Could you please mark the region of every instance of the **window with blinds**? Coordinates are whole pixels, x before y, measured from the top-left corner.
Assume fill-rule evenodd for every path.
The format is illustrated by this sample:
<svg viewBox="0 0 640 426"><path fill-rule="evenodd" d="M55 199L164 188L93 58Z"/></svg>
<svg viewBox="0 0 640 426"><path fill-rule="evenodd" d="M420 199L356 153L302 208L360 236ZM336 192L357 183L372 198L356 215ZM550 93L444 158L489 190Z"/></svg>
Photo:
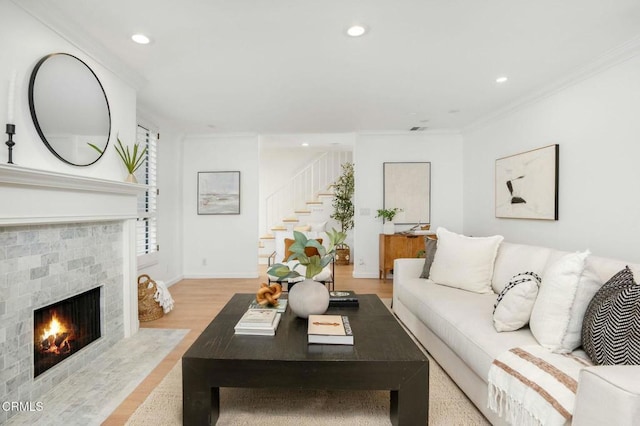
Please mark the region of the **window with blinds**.
<svg viewBox="0 0 640 426"><path fill-rule="evenodd" d="M138 208L136 252L139 258L139 263L146 263L140 261L141 257L151 261L152 255L158 251L157 234L157 198L158 194L157 181L157 147L158 135L139 125L137 131L137 139L140 149L146 148L145 159L143 163L135 174L138 182L149 186L148 190L144 193L138 196Z"/></svg>

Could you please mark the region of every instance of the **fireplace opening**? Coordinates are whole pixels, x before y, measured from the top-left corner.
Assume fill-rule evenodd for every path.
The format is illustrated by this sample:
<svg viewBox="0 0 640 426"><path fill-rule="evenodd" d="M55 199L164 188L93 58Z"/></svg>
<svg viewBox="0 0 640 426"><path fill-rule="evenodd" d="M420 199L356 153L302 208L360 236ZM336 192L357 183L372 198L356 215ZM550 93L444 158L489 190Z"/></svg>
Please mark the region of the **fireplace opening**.
<svg viewBox="0 0 640 426"><path fill-rule="evenodd" d="M65 359L74 354L101 336L100 313L100 287L91 290L34 311L34 378Z"/></svg>

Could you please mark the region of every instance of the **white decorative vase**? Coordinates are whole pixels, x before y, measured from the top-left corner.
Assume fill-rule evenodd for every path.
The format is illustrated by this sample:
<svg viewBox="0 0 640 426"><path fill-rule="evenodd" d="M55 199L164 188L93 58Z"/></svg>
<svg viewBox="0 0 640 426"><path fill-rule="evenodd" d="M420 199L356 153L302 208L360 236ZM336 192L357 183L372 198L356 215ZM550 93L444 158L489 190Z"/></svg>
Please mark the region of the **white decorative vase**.
<svg viewBox="0 0 640 426"><path fill-rule="evenodd" d="M325 313L329 305L329 293L324 284L310 279L305 279L304 281L296 283L290 290L288 296L288 305L296 316L307 319L310 314L321 314Z"/></svg>
<svg viewBox="0 0 640 426"><path fill-rule="evenodd" d="M383 233L386 235L391 235L395 233L395 226L394 222L390 221L386 221L383 225Z"/></svg>

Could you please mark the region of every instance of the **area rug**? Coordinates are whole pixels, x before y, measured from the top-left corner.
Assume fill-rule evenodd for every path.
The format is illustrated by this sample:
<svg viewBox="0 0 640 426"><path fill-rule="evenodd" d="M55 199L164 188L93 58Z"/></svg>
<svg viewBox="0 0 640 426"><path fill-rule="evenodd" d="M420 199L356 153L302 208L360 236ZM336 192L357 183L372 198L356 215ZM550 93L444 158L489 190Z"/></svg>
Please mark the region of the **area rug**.
<svg viewBox="0 0 640 426"><path fill-rule="evenodd" d="M381 391L298 391L251 389L221 388L220 416L217 425L225 426L234 425L290 425L301 426L338 425L389 426L389 392ZM429 403L429 425L490 425L486 420L433 359L429 356L430 362ZM178 362L168 374L130 418L127 425L132 426L175 426L182 425L182 391L181 362Z"/></svg>

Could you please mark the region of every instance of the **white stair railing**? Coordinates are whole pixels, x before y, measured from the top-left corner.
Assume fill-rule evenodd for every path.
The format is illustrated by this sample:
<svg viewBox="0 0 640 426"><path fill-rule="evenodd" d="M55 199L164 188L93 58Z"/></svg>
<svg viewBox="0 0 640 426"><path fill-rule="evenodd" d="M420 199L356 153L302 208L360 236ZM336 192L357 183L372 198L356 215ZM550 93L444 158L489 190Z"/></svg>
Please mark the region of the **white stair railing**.
<svg viewBox="0 0 640 426"><path fill-rule="evenodd" d="M348 151L330 151L323 154L293 175L287 183L265 198L265 219L266 233L270 233L272 228L281 224L284 218L294 216L296 210L307 209L307 202L316 199L318 194L327 190L332 183L338 178L342 171L341 164L352 161L352 153Z"/></svg>

